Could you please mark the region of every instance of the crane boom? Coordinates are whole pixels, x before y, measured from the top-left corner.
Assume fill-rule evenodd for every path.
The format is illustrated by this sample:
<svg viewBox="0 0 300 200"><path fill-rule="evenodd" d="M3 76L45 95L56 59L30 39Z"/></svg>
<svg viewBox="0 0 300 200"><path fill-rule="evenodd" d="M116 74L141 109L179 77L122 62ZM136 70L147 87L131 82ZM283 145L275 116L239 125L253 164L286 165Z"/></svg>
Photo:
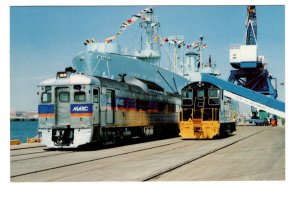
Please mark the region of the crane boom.
<svg viewBox="0 0 300 200"><path fill-rule="evenodd" d="M256 11L255 6L251 5L249 5L247 9L247 23L246 21L247 32L245 40L246 40L246 45L256 45L257 37L257 26L256 15Z"/></svg>

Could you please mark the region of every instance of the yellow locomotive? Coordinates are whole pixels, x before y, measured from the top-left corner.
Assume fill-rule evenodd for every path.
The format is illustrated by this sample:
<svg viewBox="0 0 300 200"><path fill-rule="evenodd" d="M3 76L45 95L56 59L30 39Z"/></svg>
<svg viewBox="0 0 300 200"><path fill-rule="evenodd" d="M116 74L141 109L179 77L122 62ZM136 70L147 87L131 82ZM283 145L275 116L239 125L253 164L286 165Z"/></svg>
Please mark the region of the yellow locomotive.
<svg viewBox="0 0 300 200"><path fill-rule="evenodd" d="M182 90L182 98L181 109L179 113L179 122L180 136L184 139L211 139L215 136L222 135L226 135L235 131L236 131L236 122L238 106L238 103L228 98L223 95L223 90L217 86L213 84L206 82L194 82L185 86Z"/></svg>

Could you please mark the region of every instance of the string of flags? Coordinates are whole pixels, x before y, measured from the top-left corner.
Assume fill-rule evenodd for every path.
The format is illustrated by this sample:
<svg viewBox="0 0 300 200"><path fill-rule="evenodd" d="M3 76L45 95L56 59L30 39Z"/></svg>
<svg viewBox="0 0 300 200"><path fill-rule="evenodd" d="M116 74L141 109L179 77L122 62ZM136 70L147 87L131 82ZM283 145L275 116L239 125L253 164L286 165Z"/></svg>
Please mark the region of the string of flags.
<svg viewBox="0 0 300 200"><path fill-rule="evenodd" d="M188 50L190 48L191 48L195 49L199 47L202 48L207 48L207 44L205 43L204 45L202 42L203 38L201 35L200 39L195 41L191 43L186 45L184 41L184 40L179 39L172 37L166 38L162 38L159 36L161 38L161 42L160 44L161 46L166 43L175 44L177 44L177 47L180 48L183 46L186 46ZM157 42L158 38L157 40L153 40L156 42Z"/></svg>
<svg viewBox="0 0 300 200"><path fill-rule="evenodd" d="M136 14L137 15L131 15L133 16L129 19L123 22L121 26L120 27L119 31L114 35L105 39L104 42L105 43L109 43L113 40L115 39L133 23L137 20L139 19L143 20L147 20L147 17L143 15L147 12L148 13L154 12L152 11L152 7L147 7L149 8L144 9Z"/></svg>
<svg viewBox="0 0 300 200"><path fill-rule="evenodd" d="M161 39L161 41L160 45L162 46L163 44L168 43L172 44L177 45L178 48L182 48L180 47L185 46L185 44L184 40L172 37L168 37L170 38L165 38Z"/></svg>
<svg viewBox="0 0 300 200"><path fill-rule="evenodd" d="M203 43L197 40L193 42L192 43L187 45L188 50L190 48L196 49L194 48L196 48L200 46L202 48L207 48L207 44L201 44Z"/></svg>
<svg viewBox="0 0 300 200"><path fill-rule="evenodd" d="M207 45L202 43L203 37L204 36L200 36L199 40L194 41L190 44L186 45L184 40L176 37L173 37L163 38L159 35L154 35L152 39L155 42L161 41L160 44L161 46L165 44L165 43L169 43L175 45L179 48L183 47L181 46L186 46L188 50L190 48L191 48L195 49L199 47L201 48L205 48L208 46ZM105 39L104 43L108 44L109 43L115 39L132 24L137 20L139 19L143 20L147 20L147 16L143 16L147 13L152 13L153 11L151 6L149 7L144 9L139 12L131 17L130 19L124 21L120 27L119 31L114 35ZM86 40L84 44L87 45L87 44L95 42L95 40ZM154 26L158 24L156 23L152 23L154 24L150 26Z"/></svg>
<svg viewBox="0 0 300 200"><path fill-rule="evenodd" d="M184 40L179 38L175 37L162 38L162 37L158 35L154 35L153 37L153 41L155 42L161 41L160 44L161 46L166 43L171 43L169 44L177 45L178 48L182 48L180 47L185 46L187 47L187 49L191 48L195 49L199 47L201 48L205 48L208 46L207 45L202 43L203 37L202 35L199 39L193 42L190 44L186 45ZM120 27L119 31L114 35L105 39L104 42L104 43L108 44L109 43L115 39L132 24L137 20L139 19L143 20L147 20L147 16L143 16L146 14L144 13L152 13L153 11L151 6L149 7L144 9L139 12L131 17L130 19L124 21ZM86 40L84 44L87 45L87 44L95 42L95 40ZM153 23L153 26L158 25L155 23Z"/></svg>

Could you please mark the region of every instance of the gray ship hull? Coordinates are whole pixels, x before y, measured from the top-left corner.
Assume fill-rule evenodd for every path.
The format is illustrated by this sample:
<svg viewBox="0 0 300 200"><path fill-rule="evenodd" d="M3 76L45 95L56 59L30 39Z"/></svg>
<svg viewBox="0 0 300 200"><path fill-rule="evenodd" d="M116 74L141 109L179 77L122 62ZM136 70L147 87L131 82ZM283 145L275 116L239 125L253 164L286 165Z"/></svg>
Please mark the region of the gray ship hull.
<svg viewBox="0 0 300 200"><path fill-rule="evenodd" d="M134 77L154 82L156 83L165 89L165 91L172 92L179 92L186 84L190 82L189 80L181 76L170 71L155 65L143 61L132 57L117 54L107 53L89 51L80 54L73 59L73 63L77 71L89 75L103 77L107 77L115 80L119 79L119 74L127 74L126 78L127 77Z"/></svg>

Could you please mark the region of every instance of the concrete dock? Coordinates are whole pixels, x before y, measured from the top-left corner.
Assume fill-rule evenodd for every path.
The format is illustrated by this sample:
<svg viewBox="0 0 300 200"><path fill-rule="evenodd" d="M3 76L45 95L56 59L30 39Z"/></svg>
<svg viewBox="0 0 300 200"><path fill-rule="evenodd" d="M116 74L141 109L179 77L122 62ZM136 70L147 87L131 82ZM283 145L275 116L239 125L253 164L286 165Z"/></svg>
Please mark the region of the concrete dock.
<svg viewBox="0 0 300 200"><path fill-rule="evenodd" d="M228 137L211 140L182 140L180 137L174 138L115 147L109 147L87 150L49 150L45 147L41 145L27 146L18 145L11 148L11 182L55 182L128 181L191 181L256 180L285 180L285 127L257 126L238 126L238 130Z"/></svg>

